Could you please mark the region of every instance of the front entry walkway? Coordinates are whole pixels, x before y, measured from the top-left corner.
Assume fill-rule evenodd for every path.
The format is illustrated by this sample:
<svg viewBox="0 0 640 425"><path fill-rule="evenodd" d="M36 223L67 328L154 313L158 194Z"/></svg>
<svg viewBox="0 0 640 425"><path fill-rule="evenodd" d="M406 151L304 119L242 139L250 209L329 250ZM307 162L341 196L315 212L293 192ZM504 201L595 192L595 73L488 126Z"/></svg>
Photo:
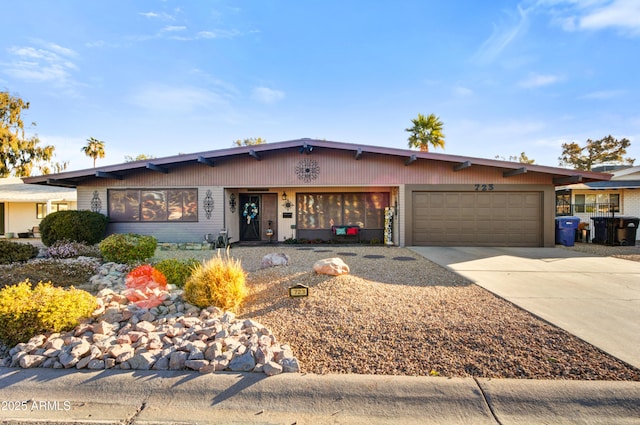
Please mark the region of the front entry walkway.
<svg viewBox="0 0 640 425"><path fill-rule="evenodd" d="M640 368L640 263L611 257L599 257L557 248L409 247L414 251L422 255L429 260L453 271L484 288L582 339L625 362Z"/></svg>

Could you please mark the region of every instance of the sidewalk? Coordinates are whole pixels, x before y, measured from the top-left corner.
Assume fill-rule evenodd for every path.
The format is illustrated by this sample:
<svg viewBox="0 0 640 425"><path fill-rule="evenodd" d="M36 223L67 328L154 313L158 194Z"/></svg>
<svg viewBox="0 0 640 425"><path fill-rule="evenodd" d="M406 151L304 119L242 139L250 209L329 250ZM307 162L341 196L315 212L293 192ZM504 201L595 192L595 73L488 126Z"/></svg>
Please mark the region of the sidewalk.
<svg viewBox="0 0 640 425"><path fill-rule="evenodd" d="M95 372L46 369L16 369L2 368L0 372L0 398L2 405L0 420L3 424L28 422L160 424L177 423L226 424L428 424L518 424L541 423L592 424L640 424L640 382L518 380L395 376L286 374L270 377L260 374L219 373L203 375L195 372L121 371L112 370Z"/></svg>

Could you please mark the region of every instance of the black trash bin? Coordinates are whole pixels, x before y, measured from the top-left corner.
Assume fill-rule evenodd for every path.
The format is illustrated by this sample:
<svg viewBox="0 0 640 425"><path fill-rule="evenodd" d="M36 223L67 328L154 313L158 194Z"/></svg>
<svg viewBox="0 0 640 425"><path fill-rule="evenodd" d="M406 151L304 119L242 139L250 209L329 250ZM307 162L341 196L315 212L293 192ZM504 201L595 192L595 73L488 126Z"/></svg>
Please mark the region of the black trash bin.
<svg viewBox="0 0 640 425"><path fill-rule="evenodd" d="M613 226L613 221L612 217L592 217L591 219L594 223L594 234L592 242L599 244L614 245L615 233Z"/></svg>
<svg viewBox="0 0 640 425"><path fill-rule="evenodd" d="M615 217L613 225L616 232L616 238L615 243L616 245L631 246L635 246L636 240L637 229L640 222L640 218L636 217Z"/></svg>
<svg viewBox="0 0 640 425"><path fill-rule="evenodd" d="M560 244L566 246L574 246L575 242L575 234L580 222L580 218L578 217L566 216L568 217L557 217L556 219L555 240L556 244Z"/></svg>

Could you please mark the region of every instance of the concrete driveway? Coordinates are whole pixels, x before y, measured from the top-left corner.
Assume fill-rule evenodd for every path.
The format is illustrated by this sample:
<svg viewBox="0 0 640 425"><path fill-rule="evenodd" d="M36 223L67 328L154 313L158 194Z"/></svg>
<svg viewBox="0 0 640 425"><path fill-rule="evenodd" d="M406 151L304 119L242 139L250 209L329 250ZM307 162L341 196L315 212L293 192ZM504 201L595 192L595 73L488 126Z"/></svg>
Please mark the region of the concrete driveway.
<svg viewBox="0 0 640 425"><path fill-rule="evenodd" d="M627 363L640 368L640 263L611 257L599 257L557 248L409 247L430 260L463 276L486 289L584 340Z"/></svg>

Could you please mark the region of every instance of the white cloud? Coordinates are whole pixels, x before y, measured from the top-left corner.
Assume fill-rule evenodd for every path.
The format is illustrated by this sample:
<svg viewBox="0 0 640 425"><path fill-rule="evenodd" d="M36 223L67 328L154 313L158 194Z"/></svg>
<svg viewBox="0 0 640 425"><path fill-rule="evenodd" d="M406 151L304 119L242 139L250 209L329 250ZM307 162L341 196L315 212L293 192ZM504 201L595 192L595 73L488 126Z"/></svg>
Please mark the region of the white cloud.
<svg viewBox="0 0 640 425"><path fill-rule="evenodd" d="M176 18L164 12L159 13L149 11L151 12L143 12L138 14L140 15L150 19L157 19L167 21L172 21Z"/></svg>
<svg viewBox="0 0 640 425"><path fill-rule="evenodd" d="M640 2L637 0L615 0L609 4L592 11L586 15L580 18L579 27L585 29L591 29L596 30L608 28L616 28L633 35L640 35Z"/></svg>
<svg viewBox="0 0 640 425"><path fill-rule="evenodd" d="M603 90L601 91L597 91L589 93L580 97L582 99L590 99L603 100L616 98L626 93L625 91L621 90Z"/></svg>
<svg viewBox="0 0 640 425"><path fill-rule="evenodd" d="M528 29L529 23L528 15L530 10L518 6L517 10L517 14L510 13L508 17L509 22L499 24L495 25L492 34L483 43L473 56L472 61L483 64L487 64L492 62L515 40Z"/></svg>
<svg viewBox="0 0 640 425"><path fill-rule="evenodd" d="M35 42L41 47L27 46L14 46L6 49L11 56L10 62L1 64L2 72L18 80L28 81L40 83L51 83L57 88L64 88L67 95L75 95L75 88L79 85L73 80L72 73L78 69L73 60L79 55L73 50L53 43L36 40Z"/></svg>
<svg viewBox="0 0 640 425"><path fill-rule="evenodd" d="M457 96L464 97L470 96L473 95L473 90L463 86L455 86L453 89L453 94Z"/></svg>
<svg viewBox="0 0 640 425"><path fill-rule="evenodd" d="M633 36L640 36L640 2L636 0L536 0L533 7L542 11L546 11L552 15L552 22L558 25L566 31L589 30L601 30L611 28L619 30L623 34Z"/></svg>
<svg viewBox="0 0 640 425"><path fill-rule="evenodd" d="M518 83L519 86L525 88L534 88L546 86L559 82L562 79L558 76L554 75L533 74Z"/></svg>
<svg viewBox="0 0 640 425"><path fill-rule="evenodd" d="M162 27L161 32L177 32L184 31L188 28L185 26L167 26L163 28Z"/></svg>
<svg viewBox="0 0 640 425"><path fill-rule="evenodd" d="M174 86L163 84L149 84L135 91L129 98L129 102L141 108L158 112L169 112L177 114L189 114L200 111L210 109L218 105L226 104L224 97L220 94L203 88L191 86Z"/></svg>
<svg viewBox="0 0 640 425"><path fill-rule="evenodd" d="M269 104L277 102L284 98L285 96L284 92L277 90L272 89L265 87L256 87L253 91L253 98L259 102Z"/></svg>

